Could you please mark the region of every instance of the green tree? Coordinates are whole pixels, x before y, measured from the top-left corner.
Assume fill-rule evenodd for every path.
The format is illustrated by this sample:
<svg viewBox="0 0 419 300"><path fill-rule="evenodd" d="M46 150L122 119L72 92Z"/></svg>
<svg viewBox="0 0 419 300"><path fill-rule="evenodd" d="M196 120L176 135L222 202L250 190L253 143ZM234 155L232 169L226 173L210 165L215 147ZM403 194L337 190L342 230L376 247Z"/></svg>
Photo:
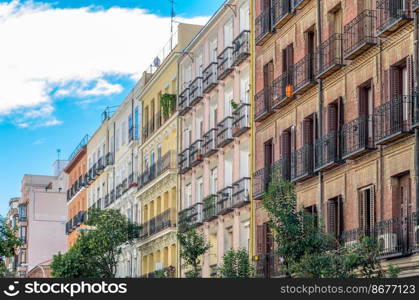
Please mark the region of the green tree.
<svg viewBox="0 0 419 300"><path fill-rule="evenodd" d="M253 269L252 265L250 261L248 252L244 249L237 250L239 251L230 250L225 253L223 257L223 263L218 269L219 275L223 278L249 278L253 277Z"/></svg>
<svg viewBox="0 0 419 300"><path fill-rule="evenodd" d="M186 273L186 277L191 278L196 278L200 277L200 267L201 263L199 258L203 255L210 249L210 245L206 242L203 235L197 232L196 232L194 228L189 228L183 232L178 232L177 236L180 244L180 256L184 263L183 267L190 269Z"/></svg>
<svg viewBox="0 0 419 300"><path fill-rule="evenodd" d="M0 278L5 277L9 277L10 275L5 265L3 258L9 258L15 256L16 248L23 245L17 236L17 229L10 226L7 223L6 219L0 217Z"/></svg>
<svg viewBox="0 0 419 300"><path fill-rule="evenodd" d="M114 278L115 276L118 256L121 254L121 245L125 243L131 243L138 235L140 229L139 226L131 222L117 210L104 210L94 209L89 212L88 220L86 223L89 227L84 231L80 235L74 246L66 254L59 254L55 256L51 265L53 276L63 278L93 278Z"/></svg>
<svg viewBox="0 0 419 300"><path fill-rule="evenodd" d="M285 271L293 277L312 278L337 278L372 277L397 276L397 270L391 267L388 273L384 272L378 259L379 247L374 239L367 237L361 238L360 242L350 247L339 245L335 238L325 232L324 228L317 223L317 218L301 209L297 209L297 203L294 185L281 177L279 168L274 168L272 178L262 204L268 213L270 221L269 225L273 231L278 255L283 258Z"/></svg>

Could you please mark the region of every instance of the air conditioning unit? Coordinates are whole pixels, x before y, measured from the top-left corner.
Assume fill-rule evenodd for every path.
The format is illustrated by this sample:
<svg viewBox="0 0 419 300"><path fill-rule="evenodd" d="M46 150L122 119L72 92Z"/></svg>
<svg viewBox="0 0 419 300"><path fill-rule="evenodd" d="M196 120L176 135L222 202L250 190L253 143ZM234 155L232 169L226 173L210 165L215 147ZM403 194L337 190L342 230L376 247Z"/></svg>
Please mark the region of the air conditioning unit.
<svg viewBox="0 0 419 300"><path fill-rule="evenodd" d="M163 268L163 264L161 263L156 263L155 265L155 269L158 270L162 270Z"/></svg>
<svg viewBox="0 0 419 300"><path fill-rule="evenodd" d="M378 240L379 249L384 252L395 252L397 249L397 235L394 233L386 233L384 234L378 235Z"/></svg>

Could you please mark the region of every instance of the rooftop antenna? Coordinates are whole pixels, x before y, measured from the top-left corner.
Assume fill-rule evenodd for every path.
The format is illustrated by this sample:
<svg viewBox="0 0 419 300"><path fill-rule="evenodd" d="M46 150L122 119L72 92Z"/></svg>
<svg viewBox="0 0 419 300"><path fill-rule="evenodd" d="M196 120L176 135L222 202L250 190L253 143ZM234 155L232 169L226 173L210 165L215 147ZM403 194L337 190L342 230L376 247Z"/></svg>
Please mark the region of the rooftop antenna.
<svg viewBox="0 0 419 300"><path fill-rule="evenodd" d="M172 42L173 38L173 25L175 16L174 5L175 4L174 0L167 0L170 2L171 6L171 35L170 44L171 42L170 48L173 49L172 45L173 41Z"/></svg>
<svg viewBox="0 0 419 300"><path fill-rule="evenodd" d="M56 150L57 154L57 169L60 170L60 157L61 149L58 149Z"/></svg>

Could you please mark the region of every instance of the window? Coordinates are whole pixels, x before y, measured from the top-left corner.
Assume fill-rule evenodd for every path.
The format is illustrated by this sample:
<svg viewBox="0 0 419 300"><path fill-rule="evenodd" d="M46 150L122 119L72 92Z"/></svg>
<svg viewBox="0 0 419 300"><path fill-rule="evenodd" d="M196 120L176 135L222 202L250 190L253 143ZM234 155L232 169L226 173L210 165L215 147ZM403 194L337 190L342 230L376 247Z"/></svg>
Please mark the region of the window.
<svg viewBox="0 0 419 300"><path fill-rule="evenodd" d="M249 103L250 92L249 75L249 69L247 68L241 72L240 77L240 101L243 103Z"/></svg>
<svg viewBox="0 0 419 300"><path fill-rule="evenodd" d="M328 232L333 235L333 237L337 238L342 235L343 229L343 211L342 198L343 197L339 196L338 197L331 199L329 199L327 205L328 227Z"/></svg>
<svg viewBox="0 0 419 300"><path fill-rule="evenodd" d="M272 164L274 159L274 155L273 148L272 139L264 143L264 166L266 167L270 167Z"/></svg>
<svg viewBox="0 0 419 300"><path fill-rule="evenodd" d="M196 194L195 203L201 203L203 199L203 178L201 177L197 179L196 188Z"/></svg>
<svg viewBox="0 0 419 300"><path fill-rule="evenodd" d="M27 227L25 226L20 226L19 229L19 236L20 240L24 243L26 243L27 235Z"/></svg>
<svg viewBox="0 0 419 300"><path fill-rule="evenodd" d="M192 187L190 183L185 186L185 192L184 207L185 209L190 207L192 204Z"/></svg>
<svg viewBox="0 0 419 300"><path fill-rule="evenodd" d="M358 205L359 225L362 230L366 233L364 234L370 234L372 227L375 223L375 206L374 187L370 186L359 190L358 195Z"/></svg>
<svg viewBox="0 0 419 300"><path fill-rule="evenodd" d="M134 137L135 139L139 139L139 129L138 131L139 125L139 111L138 107L135 107L134 116Z"/></svg>
<svg viewBox="0 0 419 300"><path fill-rule="evenodd" d="M247 251L249 250L250 238L249 240L250 229L250 225L249 221L244 221L246 222L241 222L240 227L240 249L246 249Z"/></svg>
<svg viewBox="0 0 419 300"><path fill-rule="evenodd" d="M224 162L224 170L225 174L224 179L225 179L224 186L225 187L231 186L233 182L233 151L229 151L225 153Z"/></svg>
<svg viewBox="0 0 419 300"><path fill-rule="evenodd" d="M215 37L214 39L210 41L209 46L209 53L210 63L215 62L217 62L217 40Z"/></svg>
<svg viewBox="0 0 419 300"><path fill-rule="evenodd" d="M218 171L216 167L211 170L210 185L210 190L211 194L216 194L218 190Z"/></svg>
<svg viewBox="0 0 419 300"><path fill-rule="evenodd" d="M250 13L249 6L249 2L247 1L241 5L240 10L240 32L245 31L243 30L248 30L250 29L249 20Z"/></svg>
<svg viewBox="0 0 419 300"><path fill-rule="evenodd" d="M233 20L231 19L224 24L224 48L228 47L232 45L233 37Z"/></svg>
<svg viewBox="0 0 419 300"><path fill-rule="evenodd" d="M184 149L190 148L189 147L191 143L191 129L188 127L184 129Z"/></svg>
<svg viewBox="0 0 419 300"><path fill-rule="evenodd" d="M225 228L224 237L224 248L225 252L226 252L231 249L232 249L233 245L233 230L232 226Z"/></svg>
<svg viewBox="0 0 419 300"><path fill-rule="evenodd" d="M249 143L250 142L246 141L240 144L240 159L239 164L240 164L239 168L240 172L240 178L250 177L249 176L250 172L249 161L249 150L250 148Z"/></svg>
<svg viewBox="0 0 419 300"><path fill-rule="evenodd" d="M231 103L233 100L234 99L232 82L228 82L225 87L224 102L225 106L224 107L224 117L227 117L232 115L232 107Z"/></svg>
<svg viewBox="0 0 419 300"><path fill-rule="evenodd" d="M22 221L26 220L27 216L27 208L26 204L19 204L19 220Z"/></svg>
<svg viewBox="0 0 419 300"><path fill-rule="evenodd" d="M200 77L202 76L203 66L203 58L202 51L200 51L197 55L195 61L195 73L196 77Z"/></svg>

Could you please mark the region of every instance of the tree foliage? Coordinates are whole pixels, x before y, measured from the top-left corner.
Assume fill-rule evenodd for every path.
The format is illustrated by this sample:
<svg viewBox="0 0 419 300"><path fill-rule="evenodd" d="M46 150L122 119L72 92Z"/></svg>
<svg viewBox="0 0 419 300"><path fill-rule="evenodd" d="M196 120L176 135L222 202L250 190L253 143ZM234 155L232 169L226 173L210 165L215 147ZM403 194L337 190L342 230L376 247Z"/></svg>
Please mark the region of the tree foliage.
<svg viewBox="0 0 419 300"><path fill-rule="evenodd" d="M182 232L178 232L177 236L179 241L180 247L180 256L184 263L183 267L190 269L185 273L188 278L196 278L200 277L200 257L206 253L210 249L210 245L206 242L203 235L197 232L193 228L189 228Z"/></svg>
<svg viewBox="0 0 419 300"><path fill-rule="evenodd" d="M115 276L118 256L122 253L120 246L125 243L130 243L137 237L140 229L137 225L131 222L117 210L103 210L95 209L90 211L87 223L89 229L82 232L73 247L66 254L59 254L55 256L51 265L53 276L63 278L114 278Z"/></svg>
<svg viewBox="0 0 419 300"><path fill-rule="evenodd" d="M17 236L17 229L10 226L7 223L6 219L0 217L0 278L7 277L11 276L8 271L3 258L9 258L15 256L16 248L23 245Z"/></svg>
<svg viewBox="0 0 419 300"><path fill-rule="evenodd" d="M166 118L168 118L176 108L176 96L177 95L173 94L166 93L162 95L160 99L160 104L162 108L163 116Z"/></svg>
<svg viewBox="0 0 419 300"><path fill-rule="evenodd" d="M273 231L278 255L283 258L285 271L293 277L312 278L341 278L397 276L397 270L392 267L385 273L378 258L379 248L375 240L368 237L361 238L360 242L350 246L340 245L337 240L325 232L315 216L297 208L296 195L293 184L283 179L280 175L279 169L275 169L268 189L262 204L268 213L270 221L269 225Z"/></svg>
<svg viewBox="0 0 419 300"><path fill-rule="evenodd" d="M223 263L218 269L219 275L223 278L249 278L253 277L253 269L252 265L250 261L248 252L244 248L236 251L230 250L225 253L223 257Z"/></svg>

